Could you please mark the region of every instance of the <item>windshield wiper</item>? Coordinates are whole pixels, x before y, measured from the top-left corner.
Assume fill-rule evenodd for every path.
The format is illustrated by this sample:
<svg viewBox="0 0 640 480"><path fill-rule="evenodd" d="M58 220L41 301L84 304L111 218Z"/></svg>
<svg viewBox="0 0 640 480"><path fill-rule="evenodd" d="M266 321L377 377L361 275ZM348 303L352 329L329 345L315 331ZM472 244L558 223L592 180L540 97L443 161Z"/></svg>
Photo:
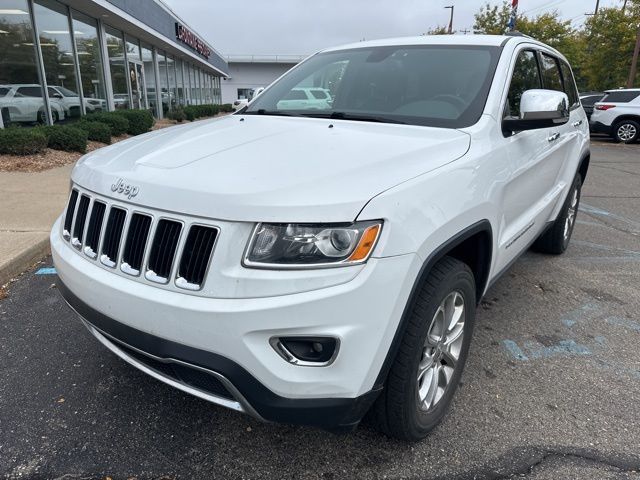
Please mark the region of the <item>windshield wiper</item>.
<svg viewBox="0 0 640 480"><path fill-rule="evenodd" d="M342 112L334 111L327 118L336 119L358 121L371 122L386 123L401 124L405 124L406 122L384 116Z"/></svg>
<svg viewBox="0 0 640 480"><path fill-rule="evenodd" d="M254 111L246 111L242 114L249 115L259 115L280 116L286 116L297 117L304 116L297 113L288 112L276 110L259 109Z"/></svg>

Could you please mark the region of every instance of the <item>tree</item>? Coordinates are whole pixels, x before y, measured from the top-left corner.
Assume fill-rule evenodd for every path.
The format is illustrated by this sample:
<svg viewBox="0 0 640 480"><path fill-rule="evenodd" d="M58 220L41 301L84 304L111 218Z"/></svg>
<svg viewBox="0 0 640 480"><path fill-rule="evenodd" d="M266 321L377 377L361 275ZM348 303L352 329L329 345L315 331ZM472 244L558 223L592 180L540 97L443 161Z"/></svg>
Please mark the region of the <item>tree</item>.
<svg viewBox="0 0 640 480"><path fill-rule="evenodd" d="M492 34L497 35L505 33L511 14L511 8L506 0L505 0L501 6L496 5L492 6L490 3L485 4L480 10L479 12L474 15L475 21L473 27L474 34Z"/></svg>
<svg viewBox="0 0 640 480"><path fill-rule="evenodd" d="M450 32L448 32L448 28L443 26L436 26L438 27L431 28L423 35L446 35Z"/></svg>
<svg viewBox="0 0 640 480"><path fill-rule="evenodd" d="M606 8L600 9L599 14L588 19L585 24L584 31L587 53L584 59L582 67L589 88L602 90L623 87L625 86L629 75L629 68L635 44L639 18L640 18L640 2L636 1L627 6L627 12L622 12L621 8Z"/></svg>

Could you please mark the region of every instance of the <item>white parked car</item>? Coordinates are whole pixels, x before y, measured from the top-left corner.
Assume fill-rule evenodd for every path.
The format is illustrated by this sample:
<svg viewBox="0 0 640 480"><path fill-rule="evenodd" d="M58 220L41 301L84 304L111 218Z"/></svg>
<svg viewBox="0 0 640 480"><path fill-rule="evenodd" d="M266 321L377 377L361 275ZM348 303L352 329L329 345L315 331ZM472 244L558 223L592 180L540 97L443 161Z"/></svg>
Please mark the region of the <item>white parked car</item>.
<svg viewBox="0 0 640 480"><path fill-rule="evenodd" d="M157 379L208 401L267 420L340 429L353 429L370 409L385 433L408 441L423 438L446 414L468 357L476 306L492 283L532 244L540 252L559 254L568 248L590 159L589 130L567 59L553 49L527 37L447 35L371 41L325 50L299 64L266 90L240 114L154 132L89 153L74 166L69 204L51 231L52 254L59 277L58 289L93 335L113 353ZM333 103L320 111L292 105L284 110L282 100L315 78L332 83Z"/></svg>
<svg viewBox="0 0 640 480"><path fill-rule="evenodd" d="M277 104L277 108L282 110L291 109L316 109L320 110L330 108L332 100L328 89L322 88L307 88L298 87L290 90Z"/></svg>
<svg viewBox="0 0 640 480"><path fill-rule="evenodd" d="M48 92L50 100L56 100L62 105L65 111L65 115L69 117L75 117L80 116L80 98L78 94L62 86L48 86ZM85 98L84 101L86 113L90 113L99 112L107 109L105 100L103 99Z"/></svg>
<svg viewBox="0 0 640 480"><path fill-rule="evenodd" d="M41 86L37 84L9 84L7 85L0 85L0 108L8 111L9 118L11 122L24 123L46 123L46 116ZM65 119L65 106L55 98L51 98L50 103L51 113L54 123Z"/></svg>
<svg viewBox="0 0 640 480"><path fill-rule="evenodd" d="M631 143L637 142L640 138L640 88L628 89L609 90L605 92L605 96L599 102L595 103L593 112L590 119L590 123L591 131L595 133L604 133L610 136L618 142Z"/></svg>

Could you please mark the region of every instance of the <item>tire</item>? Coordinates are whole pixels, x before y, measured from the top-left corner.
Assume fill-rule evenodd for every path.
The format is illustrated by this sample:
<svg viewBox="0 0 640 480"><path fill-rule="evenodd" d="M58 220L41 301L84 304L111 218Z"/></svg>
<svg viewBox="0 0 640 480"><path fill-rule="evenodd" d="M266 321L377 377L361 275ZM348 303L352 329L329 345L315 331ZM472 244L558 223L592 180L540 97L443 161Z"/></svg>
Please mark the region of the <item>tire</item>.
<svg viewBox="0 0 640 480"><path fill-rule="evenodd" d="M422 439L441 422L452 400L466 361L473 330L476 303L475 282L473 274L467 265L451 257L446 257L435 265L415 295L409 310L408 324L404 333L397 353L386 380L385 387L372 408L371 416L377 428L388 436L407 441L417 441ZM441 328L448 321L450 326L458 313L459 319L450 330ZM435 377L439 382L428 382Z"/></svg>
<svg viewBox="0 0 640 480"><path fill-rule="evenodd" d="M59 120L59 115L57 111L52 111L52 120L53 124L57 123Z"/></svg>
<svg viewBox="0 0 640 480"><path fill-rule="evenodd" d="M551 226L535 242L532 246L532 250L541 253L560 255L565 252L569 244L574 227L579 205L581 193L582 181L580 174L577 174L574 180L566 200L557 218Z"/></svg>
<svg viewBox="0 0 640 480"><path fill-rule="evenodd" d="M613 130L613 134L614 138L617 142L628 143L633 143L637 141L640 137L640 124L636 121L628 119L629 120L623 120L615 124Z"/></svg>
<svg viewBox="0 0 640 480"><path fill-rule="evenodd" d="M37 114L36 123L43 125L47 123L46 115L44 111L45 110L39 110Z"/></svg>

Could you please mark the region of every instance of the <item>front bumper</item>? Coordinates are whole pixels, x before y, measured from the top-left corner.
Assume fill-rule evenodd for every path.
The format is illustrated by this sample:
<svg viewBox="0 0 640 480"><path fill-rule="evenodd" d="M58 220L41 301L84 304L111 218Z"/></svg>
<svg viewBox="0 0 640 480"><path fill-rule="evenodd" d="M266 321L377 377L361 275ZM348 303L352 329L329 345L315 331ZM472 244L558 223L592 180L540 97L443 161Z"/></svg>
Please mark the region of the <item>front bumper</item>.
<svg viewBox="0 0 640 480"><path fill-rule="evenodd" d="M84 320L94 336L125 360L157 378L185 391L222 405L249 413L266 420L336 428L356 424L376 397L380 385L375 385L421 263L415 255L370 260L351 282L302 293L272 297L236 299L208 298L164 290L120 277L96 265L77 254L61 236L57 223L51 234L52 253L60 280L60 290L67 301ZM334 362L326 367L306 367L289 364L276 353L269 343L271 336L326 335L340 339L340 349ZM227 393L212 390L202 383L184 382L184 375L171 373L182 367L198 370L217 379ZM161 366L170 364L169 373Z"/></svg>

